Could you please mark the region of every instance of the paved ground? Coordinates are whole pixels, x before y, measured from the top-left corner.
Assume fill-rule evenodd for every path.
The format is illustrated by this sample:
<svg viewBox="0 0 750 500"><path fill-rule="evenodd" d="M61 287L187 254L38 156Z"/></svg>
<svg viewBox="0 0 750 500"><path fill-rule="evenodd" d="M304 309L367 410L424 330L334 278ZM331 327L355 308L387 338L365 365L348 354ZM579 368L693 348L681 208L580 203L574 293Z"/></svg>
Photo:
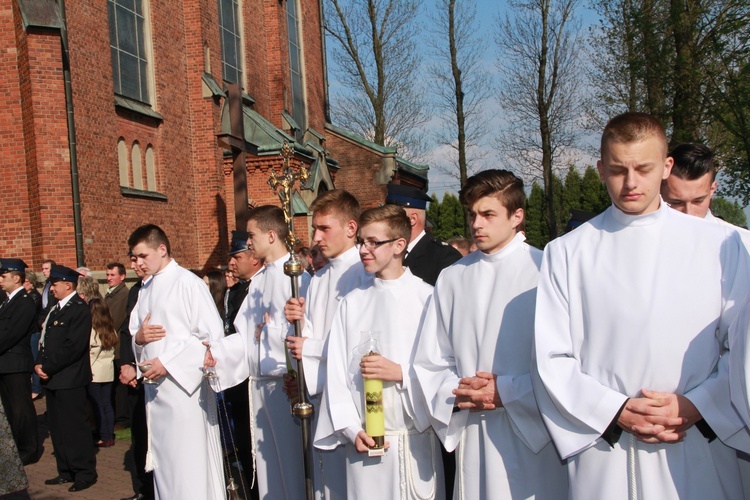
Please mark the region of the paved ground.
<svg viewBox="0 0 750 500"><path fill-rule="evenodd" d="M57 476L54 456L52 454L52 446L49 436L45 413L46 409L45 398L35 402L40 426L40 431L44 439L43 443L44 449L43 454L39 462L25 468L29 481L28 498L43 500L49 500L67 498L98 500L120 499L133 494L133 489L130 470L133 470L129 440L117 439L114 447L98 449L97 457L98 482L90 488L81 492L71 493L67 491L70 484L55 486L44 485L45 480Z"/></svg>

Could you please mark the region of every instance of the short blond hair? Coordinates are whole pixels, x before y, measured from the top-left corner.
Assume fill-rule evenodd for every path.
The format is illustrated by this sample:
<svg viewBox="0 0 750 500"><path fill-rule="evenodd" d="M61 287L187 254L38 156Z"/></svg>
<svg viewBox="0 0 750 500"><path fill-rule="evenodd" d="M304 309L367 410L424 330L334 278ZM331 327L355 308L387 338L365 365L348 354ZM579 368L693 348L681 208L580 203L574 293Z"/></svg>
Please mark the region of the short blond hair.
<svg viewBox="0 0 750 500"><path fill-rule="evenodd" d="M667 154L668 149L666 133L664 128L657 118L650 114L638 112L627 112L614 117L607 123L601 137L600 150L601 157L603 158L607 149L607 145L612 142L625 144L639 142L652 137L657 138L663 145L664 154Z"/></svg>
<svg viewBox="0 0 750 500"><path fill-rule="evenodd" d="M384 222L388 229L390 238L403 238L408 242L411 235L411 227L409 219L403 207L396 205L384 205L379 207L369 209L364 211L361 215L359 221L359 225L360 229L370 224L378 222Z"/></svg>

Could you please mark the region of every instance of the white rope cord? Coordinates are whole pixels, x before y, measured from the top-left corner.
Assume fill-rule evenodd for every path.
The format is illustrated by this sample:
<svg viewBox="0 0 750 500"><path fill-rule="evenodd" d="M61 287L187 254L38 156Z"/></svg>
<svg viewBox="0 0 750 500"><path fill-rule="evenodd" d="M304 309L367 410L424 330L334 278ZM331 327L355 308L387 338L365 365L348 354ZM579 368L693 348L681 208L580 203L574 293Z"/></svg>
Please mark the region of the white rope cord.
<svg viewBox="0 0 750 500"><path fill-rule="evenodd" d="M400 481L401 498L416 498L422 500L429 500L435 497L437 485L437 470L435 446L435 435L431 427L429 429L421 433L416 430L387 431L386 436L393 435L397 436L399 441ZM422 435L427 433L430 438L431 459L432 469L432 489L427 496L420 496L416 488L416 482L413 477L412 462L409 439L409 435ZM410 495L407 497L407 488Z"/></svg>
<svg viewBox="0 0 750 500"><path fill-rule="evenodd" d="M454 485L454 489L458 488L458 496L459 500L464 500L464 479L462 469L464 458L464 448L463 443L465 438L466 428L464 427L461 437L456 448L456 463L457 479Z"/></svg>
<svg viewBox="0 0 750 500"><path fill-rule="evenodd" d="M628 461L628 496L629 500L637 500L636 464L636 438L634 434L628 433L629 438L628 443L627 457Z"/></svg>
<svg viewBox="0 0 750 500"><path fill-rule="evenodd" d="M326 500L326 489L325 487L326 483L325 479L324 470L323 454L321 450L317 450L318 455L319 459L319 465L321 477L321 484L322 488L320 493L321 495L321 500Z"/></svg>

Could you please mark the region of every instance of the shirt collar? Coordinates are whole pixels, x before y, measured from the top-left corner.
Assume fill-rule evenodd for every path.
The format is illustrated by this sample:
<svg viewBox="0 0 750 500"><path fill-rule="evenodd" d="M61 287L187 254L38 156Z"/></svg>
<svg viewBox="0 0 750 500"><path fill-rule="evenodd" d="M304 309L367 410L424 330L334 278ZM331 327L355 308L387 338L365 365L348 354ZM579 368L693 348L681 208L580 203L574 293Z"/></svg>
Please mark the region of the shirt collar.
<svg viewBox="0 0 750 500"><path fill-rule="evenodd" d="M59 309L62 309L73 297L77 295L77 291L72 291L74 292L70 294L66 297L62 299L58 302Z"/></svg>
<svg viewBox="0 0 750 500"><path fill-rule="evenodd" d="M416 245L426 234L425 230L422 230L416 238L408 244L407 248L407 252L411 252Z"/></svg>

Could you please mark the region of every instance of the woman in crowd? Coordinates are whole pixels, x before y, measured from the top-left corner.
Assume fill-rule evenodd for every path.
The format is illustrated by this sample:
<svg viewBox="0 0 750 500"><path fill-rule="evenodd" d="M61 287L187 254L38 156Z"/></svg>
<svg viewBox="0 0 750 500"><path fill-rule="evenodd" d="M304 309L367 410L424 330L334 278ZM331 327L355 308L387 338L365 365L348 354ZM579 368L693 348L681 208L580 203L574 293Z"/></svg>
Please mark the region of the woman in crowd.
<svg viewBox="0 0 750 500"><path fill-rule="evenodd" d="M115 444L114 428L114 410L112 404L112 395L114 375L114 348L119 341L119 337L115 330L108 307L102 298L92 298L89 302L92 318L92 327L90 341L90 359L93 378L88 387L88 391L93 401L97 412L99 439L96 446L103 447L109 447Z"/></svg>
<svg viewBox="0 0 750 500"><path fill-rule="evenodd" d="M34 301L37 307L37 315L41 314L41 304L42 300L41 295L37 290L41 286L34 272L30 271L26 273L26 278L23 285L27 293ZM43 395L41 383L39 376L34 372L32 375L32 400L40 399ZM31 334L31 342L32 358L36 360L41 333L39 330ZM34 323L38 328L39 324L39 317Z"/></svg>
<svg viewBox="0 0 750 500"><path fill-rule="evenodd" d="M214 269L207 271L203 277L204 282L209 286L210 291L221 317L224 318L225 312L224 298L227 290L227 284L224 272L217 269Z"/></svg>

